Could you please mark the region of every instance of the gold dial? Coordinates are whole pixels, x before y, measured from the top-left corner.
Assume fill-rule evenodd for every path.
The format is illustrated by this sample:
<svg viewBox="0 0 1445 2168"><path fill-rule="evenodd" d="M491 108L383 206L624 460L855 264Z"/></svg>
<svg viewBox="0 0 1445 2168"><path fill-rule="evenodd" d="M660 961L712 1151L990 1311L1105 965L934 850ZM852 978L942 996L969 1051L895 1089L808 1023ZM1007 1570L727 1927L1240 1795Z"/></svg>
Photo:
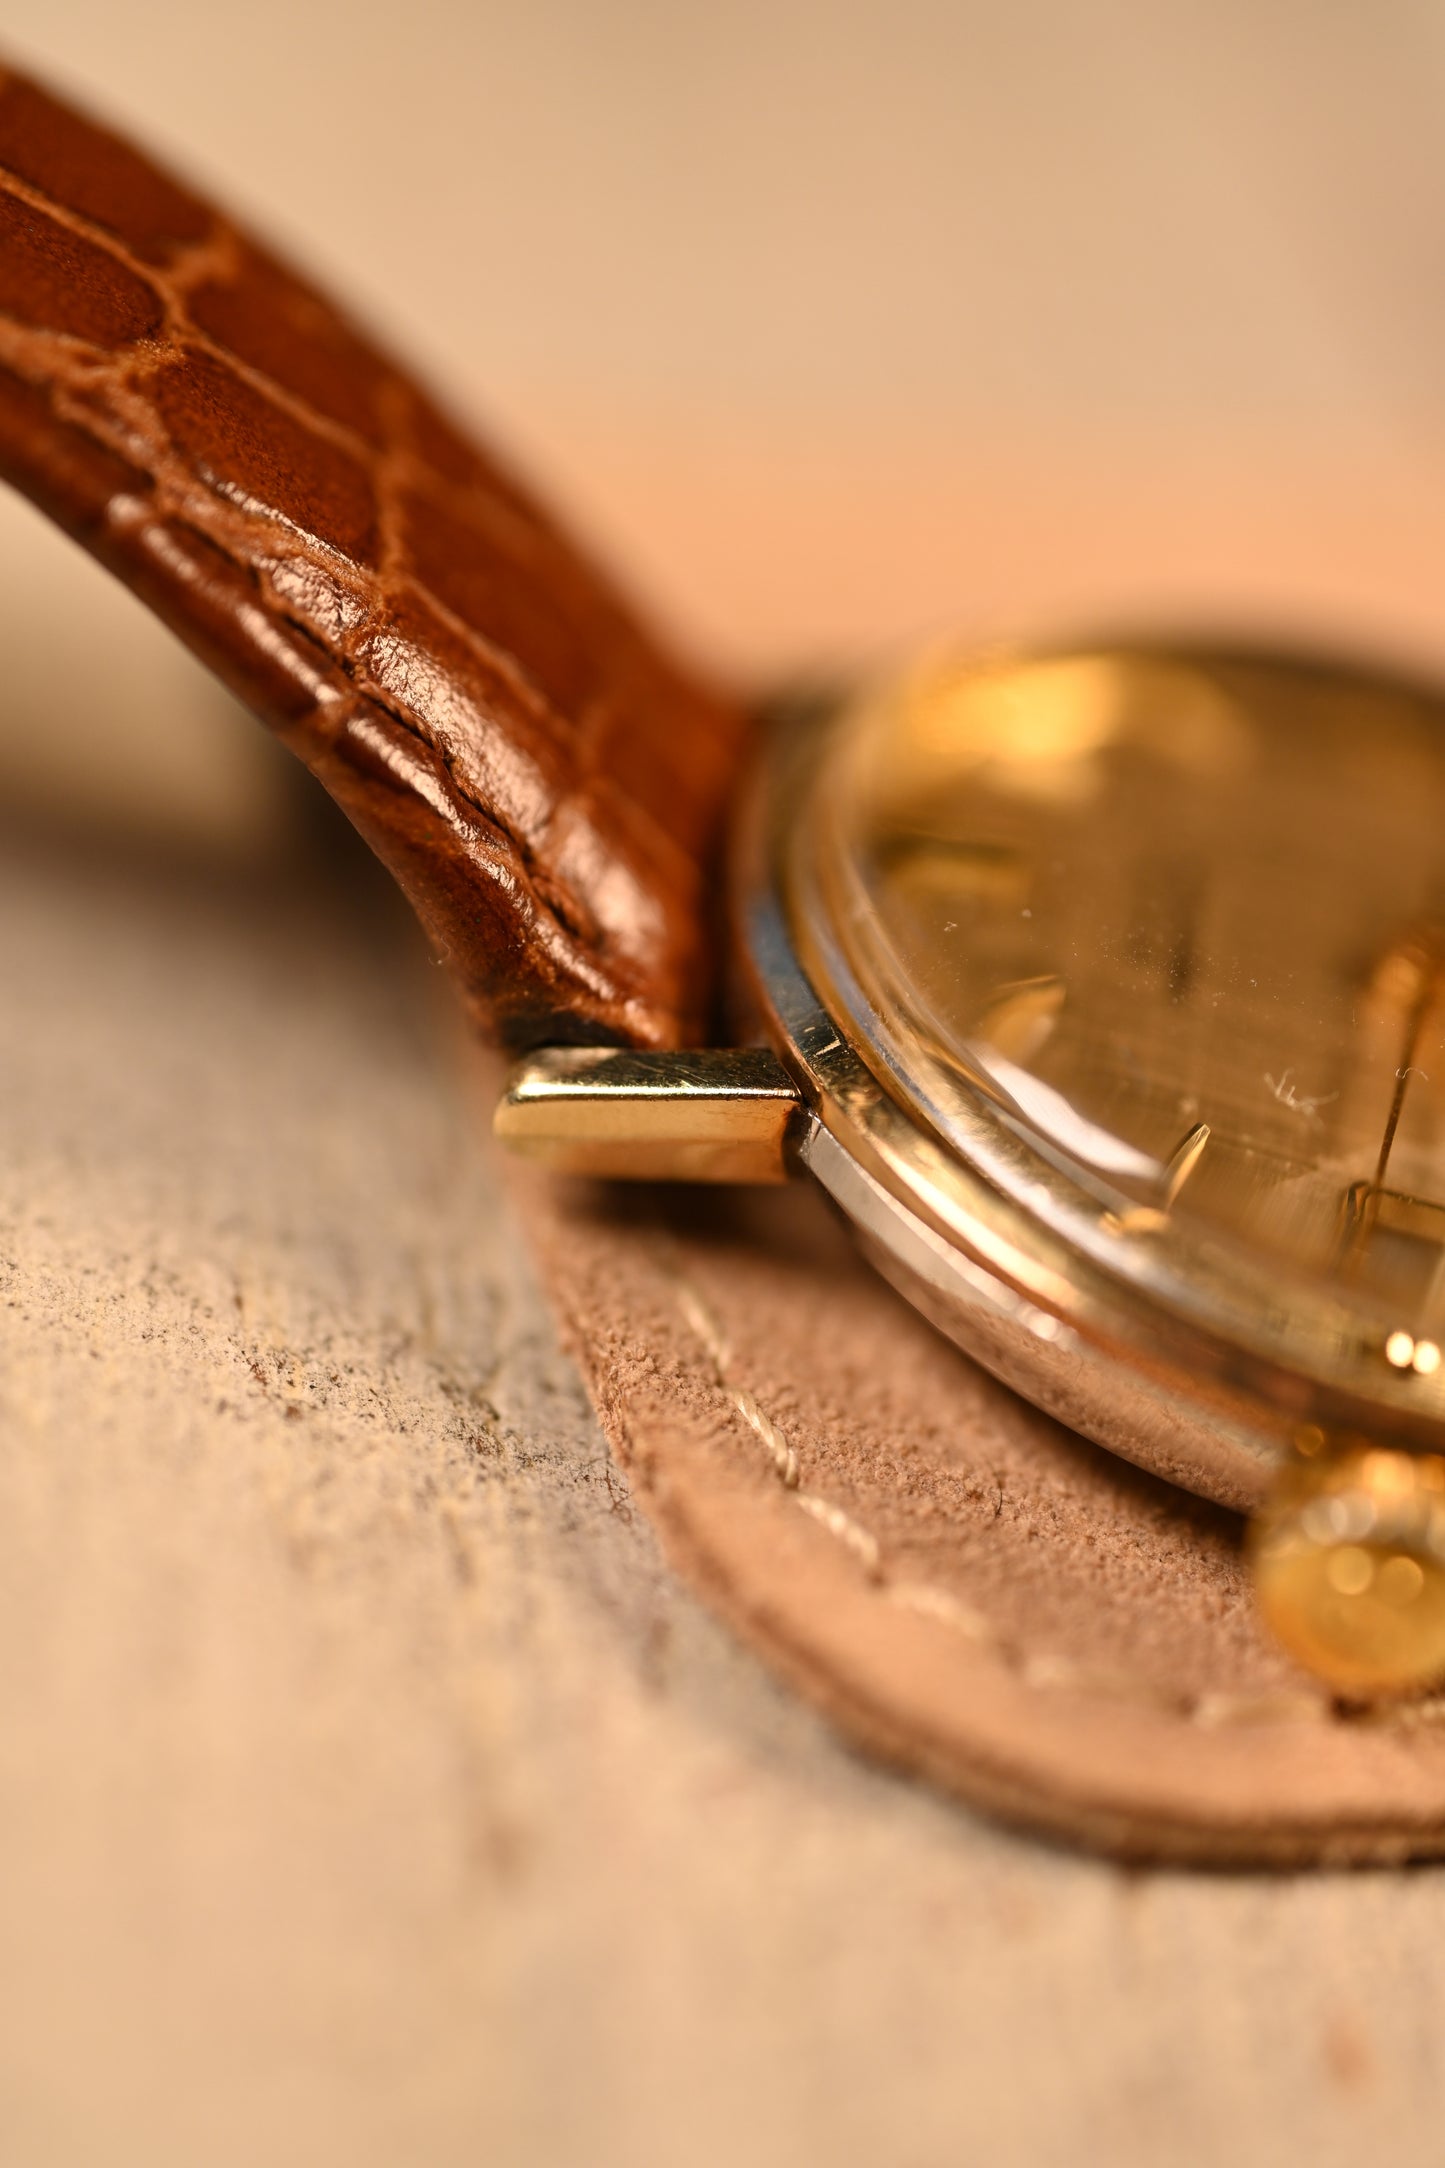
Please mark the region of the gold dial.
<svg viewBox="0 0 1445 2168"><path fill-rule="evenodd" d="M835 917L860 990L900 1055L897 1072L949 1132L985 1098L1003 1129L1028 1136L1143 1231L1156 1213L1232 1241L1383 1316L1416 1347L1437 1345L1445 1319L1445 709L1411 690L1278 663L1101 654L925 670L859 707L849 720L826 786Z"/></svg>

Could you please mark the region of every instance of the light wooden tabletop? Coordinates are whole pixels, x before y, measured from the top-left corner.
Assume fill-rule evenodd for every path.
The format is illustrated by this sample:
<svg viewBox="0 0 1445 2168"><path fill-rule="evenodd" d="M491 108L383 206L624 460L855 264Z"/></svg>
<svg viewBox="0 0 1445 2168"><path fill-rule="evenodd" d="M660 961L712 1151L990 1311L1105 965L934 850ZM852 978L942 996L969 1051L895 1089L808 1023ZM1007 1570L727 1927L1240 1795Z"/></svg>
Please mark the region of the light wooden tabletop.
<svg viewBox="0 0 1445 2168"><path fill-rule="evenodd" d="M481 1138L438 982L387 898L283 855L216 868L52 838L8 843L0 861L0 1286L0 1949L0 2129L7 2162L37 2164L585 2163L595 2168L900 2162L1434 2162L1445 2095L1438 2045L1445 1883L1438 1871L1279 1880L1129 1873L1013 1836L858 1762L733 1646L671 1578L615 1472L536 1292Z"/></svg>

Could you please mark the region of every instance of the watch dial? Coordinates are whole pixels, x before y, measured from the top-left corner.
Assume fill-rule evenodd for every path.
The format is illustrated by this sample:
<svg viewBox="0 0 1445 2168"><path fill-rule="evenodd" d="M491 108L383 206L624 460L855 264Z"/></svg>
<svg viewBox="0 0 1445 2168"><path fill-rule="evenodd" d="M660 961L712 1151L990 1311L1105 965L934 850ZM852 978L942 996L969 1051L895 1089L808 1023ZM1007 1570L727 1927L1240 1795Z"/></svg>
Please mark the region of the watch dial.
<svg viewBox="0 0 1445 2168"><path fill-rule="evenodd" d="M1236 657L1097 651L983 664L936 661L848 710L817 787L806 847L839 972L885 1079L942 1133L988 1161L1003 1184L1026 1180L1019 1143L1080 1186L1126 1232L1209 1230L1399 1321L1401 1361L1430 1364L1429 1336L1445 1324L1445 704L1425 691L1336 669Z"/></svg>

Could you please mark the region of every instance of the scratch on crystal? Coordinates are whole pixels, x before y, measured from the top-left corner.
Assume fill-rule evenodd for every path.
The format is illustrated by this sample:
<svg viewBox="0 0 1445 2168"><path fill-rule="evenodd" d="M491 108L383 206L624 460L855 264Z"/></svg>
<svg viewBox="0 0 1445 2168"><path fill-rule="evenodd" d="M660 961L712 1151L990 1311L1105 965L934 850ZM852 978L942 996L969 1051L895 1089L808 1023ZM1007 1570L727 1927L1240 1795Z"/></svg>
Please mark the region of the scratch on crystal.
<svg viewBox="0 0 1445 2168"><path fill-rule="evenodd" d="M1285 1069L1277 1079L1266 1071L1263 1080L1276 1101L1289 1110L1297 1113L1306 1120L1317 1119L1321 1109L1333 1103L1339 1097L1338 1093L1314 1096L1298 1093L1293 1082L1294 1072L1292 1067Z"/></svg>

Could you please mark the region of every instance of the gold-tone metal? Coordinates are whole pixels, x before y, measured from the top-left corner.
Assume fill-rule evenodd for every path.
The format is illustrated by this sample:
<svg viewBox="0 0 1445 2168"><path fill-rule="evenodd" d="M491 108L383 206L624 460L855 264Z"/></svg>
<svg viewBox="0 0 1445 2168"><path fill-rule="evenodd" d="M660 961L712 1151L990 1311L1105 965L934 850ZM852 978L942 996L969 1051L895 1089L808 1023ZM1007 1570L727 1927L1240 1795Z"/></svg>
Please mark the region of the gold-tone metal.
<svg viewBox="0 0 1445 2168"><path fill-rule="evenodd" d="M804 1117L799 1095L775 1056L765 1049L695 1050L662 1053L560 1048L543 1050L514 1070L494 1116L494 1134L511 1150L563 1173L613 1179L760 1184L782 1183L790 1175L790 1137Z"/></svg>
<svg viewBox="0 0 1445 2168"><path fill-rule="evenodd" d="M1445 1085L1445 882L1434 810L1445 790L1445 702L1437 691L1337 663L1225 651L1115 648L932 661L778 741L750 832L742 877L758 1001L816 1120L802 1156L861 1225L871 1254L954 1337L1031 1398L1167 1479L1246 1510L1263 1499L1300 1423L1417 1451L1445 1445ZM1384 1359L1393 1333L1410 1335L1409 1367Z"/></svg>
<svg viewBox="0 0 1445 2168"><path fill-rule="evenodd" d="M1287 1470L1268 1506L1257 1516L1250 1536L1256 1585L1265 1620L1291 1655L1344 1695L1371 1696L1407 1692L1437 1683L1445 1674L1445 1457L1353 1445Z"/></svg>
<svg viewBox="0 0 1445 2168"><path fill-rule="evenodd" d="M796 1161L826 1188L879 1268L960 1345L1046 1410L1170 1481L1261 1517L1254 1544L1262 1606L1283 1642L1345 1693L1391 1692L1445 1675L1445 867L1445 702L1439 691L1339 664L1226 650L1101 647L1054 653L930 658L876 692L794 716L772 745L738 836L738 932L777 1056L550 1051L522 1067L496 1117L504 1141L565 1171L625 1177L775 1182Z"/></svg>
<svg viewBox="0 0 1445 2168"><path fill-rule="evenodd" d="M1211 1133L1208 1122L1199 1121L1191 1128L1165 1163L1164 1206L1166 1210L1174 1204L1209 1142Z"/></svg>
<svg viewBox="0 0 1445 2168"><path fill-rule="evenodd" d="M1441 1351L1437 1343L1429 1339L1416 1339L1408 1331L1397 1329L1389 1334L1384 1349L1386 1360L1396 1369L1409 1370L1420 1376L1432 1376L1440 1367Z"/></svg>

